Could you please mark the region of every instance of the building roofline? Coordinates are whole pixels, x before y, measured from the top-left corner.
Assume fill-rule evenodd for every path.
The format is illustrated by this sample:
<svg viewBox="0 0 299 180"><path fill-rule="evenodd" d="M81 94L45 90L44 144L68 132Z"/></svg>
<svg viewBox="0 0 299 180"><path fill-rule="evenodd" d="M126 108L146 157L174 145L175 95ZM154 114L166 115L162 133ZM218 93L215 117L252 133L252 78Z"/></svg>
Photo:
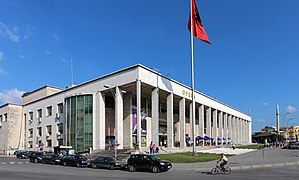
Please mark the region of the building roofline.
<svg viewBox="0 0 299 180"><path fill-rule="evenodd" d="M36 92L47 87L55 88L58 89L63 90L65 89L53 86L46 85L30 92L27 92L23 93L22 97L24 97Z"/></svg>
<svg viewBox="0 0 299 180"><path fill-rule="evenodd" d="M17 106L23 106L21 104L11 103L7 103L2 105L1 104L0 109L6 106L12 105Z"/></svg>
<svg viewBox="0 0 299 180"><path fill-rule="evenodd" d="M62 89L62 91L56 93L42 98L31 102L23 105L26 105L42 100L52 96L67 92L68 91L85 85L91 83L105 78L116 74L130 70L136 68L140 67L149 71L162 77L180 85L190 90L192 90L190 87L177 81L166 76L156 71L145 66L141 64L136 64L131 66L112 72L107 74L91 80L84 82L80 84L66 89ZM228 107L232 109L248 116L251 117L251 115L249 115L231 106L220 101L200 92L196 90L195 91L195 92L203 96L219 103ZM36 89L35 91L31 91L33 92L37 91ZM46 87L48 86L45 86L42 88Z"/></svg>

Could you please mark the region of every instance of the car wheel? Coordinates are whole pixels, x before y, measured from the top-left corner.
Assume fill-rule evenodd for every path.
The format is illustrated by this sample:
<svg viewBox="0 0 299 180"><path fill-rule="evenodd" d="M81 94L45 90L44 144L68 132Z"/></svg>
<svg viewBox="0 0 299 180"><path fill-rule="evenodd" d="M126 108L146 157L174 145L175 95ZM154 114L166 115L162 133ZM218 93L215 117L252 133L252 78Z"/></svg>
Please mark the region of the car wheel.
<svg viewBox="0 0 299 180"><path fill-rule="evenodd" d="M76 163L76 165L79 169L80 166L80 163Z"/></svg>
<svg viewBox="0 0 299 180"><path fill-rule="evenodd" d="M155 173L159 173L160 171L159 167L156 165L155 164L152 168L152 172Z"/></svg>
<svg viewBox="0 0 299 180"><path fill-rule="evenodd" d="M131 164L131 165L128 166L130 172L135 172L136 171L136 167L135 166Z"/></svg>
<svg viewBox="0 0 299 180"><path fill-rule="evenodd" d="M63 162L63 166L66 166L67 165L66 162Z"/></svg>
<svg viewBox="0 0 299 180"><path fill-rule="evenodd" d="M55 165L56 164L55 161L52 161L52 165Z"/></svg>
<svg viewBox="0 0 299 180"><path fill-rule="evenodd" d="M92 166L92 168L96 169L97 168L96 164L93 163L91 166Z"/></svg>
<svg viewBox="0 0 299 180"><path fill-rule="evenodd" d="M33 162L38 163L38 160L36 159L33 160L35 161Z"/></svg>
<svg viewBox="0 0 299 180"><path fill-rule="evenodd" d="M112 163L109 167L110 170L114 170L115 168L115 167Z"/></svg>

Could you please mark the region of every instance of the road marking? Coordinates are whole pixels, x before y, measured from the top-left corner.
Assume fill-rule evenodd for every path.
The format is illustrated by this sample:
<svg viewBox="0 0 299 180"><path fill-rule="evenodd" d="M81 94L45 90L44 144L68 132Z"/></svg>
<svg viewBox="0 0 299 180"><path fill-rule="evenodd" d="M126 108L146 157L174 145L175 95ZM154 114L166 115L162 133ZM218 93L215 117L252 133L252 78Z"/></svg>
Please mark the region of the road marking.
<svg viewBox="0 0 299 180"><path fill-rule="evenodd" d="M10 164L15 164L15 162L10 162Z"/></svg>
<svg viewBox="0 0 299 180"><path fill-rule="evenodd" d="M5 162L1 162L1 166L2 165L8 164Z"/></svg>
<svg viewBox="0 0 299 180"><path fill-rule="evenodd" d="M23 164L23 162L18 162L18 164Z"/></svg>

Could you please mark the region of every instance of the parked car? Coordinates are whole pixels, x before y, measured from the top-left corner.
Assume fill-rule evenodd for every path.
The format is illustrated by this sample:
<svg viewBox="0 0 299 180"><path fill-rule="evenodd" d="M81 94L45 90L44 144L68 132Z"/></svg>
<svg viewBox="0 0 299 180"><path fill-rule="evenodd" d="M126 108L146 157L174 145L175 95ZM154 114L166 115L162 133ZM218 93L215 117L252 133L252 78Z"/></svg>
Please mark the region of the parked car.
<svg viewBox="0 0 299 180"><path fill-rule="evenodd" d="M19 159L27 159L29 154L29 152L27 151L18 151L16 155L16 158Z"/></svg>
<svg viewBox="0 0 299 180"><path fill-rule="evenodd" d="M290 142L288 145L288 149L299 149L299 142Z"/></svg>
<svg viewBox="0 0 299 180"><path fill-rule="evenodd" d="M99 157L97 158L92 161L91 162L91 167L96 168L107 168L111 170L115 169L116 168L120 168L121 166L121 164L119 160L113 157Z"/></svg>
<svg viewBox="0 0 299 180"><path fill-rule="evenodd" d="M90 164L90 160L89 160L85 157L81 155L70 155L63 157L61 160L61 164L65 166L78 166L76 167L89 166Z"/></svg>
<svg viewBox="0 0 299 180"><path fill-rule="evenodd" d="M29 158L30 162L39 163L43 162L42 161L43 155L44 157L44 152L35 152L31 154Z"/></svg>
<svg viewBox="0 0 299 180"><path fill-rule="evenodd" d="M127 162L127 166L129 170L129 171L133 172L137 170L143 170L150 171L156 173L160 172L161 171L168 171L172 166L171 162L163 160L162 160L158 157L154 155L140 154L134 154L136 155L131 155Z"/></svg>
<svg viewBox="0 0 299 180"><path fill-rule="evenodd" d="M53 154L47 154L49 155L45 155L42 159L42 163L47 164L51 164L55 165L60 164L61 158L60 159L59 155Z"/></svg>

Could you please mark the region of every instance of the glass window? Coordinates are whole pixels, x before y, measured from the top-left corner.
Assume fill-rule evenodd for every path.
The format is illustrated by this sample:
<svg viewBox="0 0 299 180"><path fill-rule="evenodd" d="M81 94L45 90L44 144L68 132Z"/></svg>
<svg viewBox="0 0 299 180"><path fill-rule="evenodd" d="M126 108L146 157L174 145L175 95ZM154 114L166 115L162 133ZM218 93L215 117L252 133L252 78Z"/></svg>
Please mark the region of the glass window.
<svg viewBox="0 0 299 180"><path fill-rule="evenodd" d="M57 104L57 112L59 113L63 113L63 103L59 103L61 104Z"/></svg>
<svg viewBox="0 0 299 180"><path fill-rule="evenodd" d="M33 141L29 141L28 143L28 147L31 148L33 148Z"/></svg>
<svg viewBox="0 0 299 180"><path fill-rule="evenodd" d="M31 138L33 137L33 129L31 129L33 128L29 129L29 133L28 137Z"/></svg>
<svg viewBox="0 0 299 180"><path fill-rule="evenodd" d="M67 130L66 134L67 138L67 144L71 145L75 150L77 152L87 152L92 145L92 122L93 96L91 95L84 95L80 96L77 96L66 99L66 106L67 112L66 116Z"/></svg>
<svg viewBox="0 0 299 180"><path fill-rule="evenodd" d="M38 127L38 136L41 137L42 135L42 127Z"/></svg>
<svg viewBox="0 0 299 180"><path fill-rule="evenodd" d="M41 118L42 116L42 109L38 109L40 110L37 110L37 118Z"/></svg>
<svg viewBox="0 0 299 180"><path fill-rule="evenodd" d="M4 114L4 118L3 122L7 122L7 117L8 119L7 114L7 113Z"/></svg>
<svg viewBox="0 0 299 180"><path fill-rule="evenodd" d="M52 127L53 126L49 125L47 127L47 134L48 136L52 135Z"/></svg>
<svg viewBox="0 0 299 180"><path fill-rule="evenodd" d="M48 147L52 147L52 140L47 140L46 143L47 148Z"/></svg>
<svg viewBox="0 0 299 180"><path fill-rule="evenodd" d="M3 122L2 115L0 115L0 123L2 123Z"/></svg>
<svg viewBox="0 0 299 180"><path fill-rule="evenodd" d="M63 134L63 123L59 123L61 124L57 124L58 133L61 135Z"/></svg>
<svg viewBox="0 0 299 180"><path fill-rule="evenodd" d="M48 106L50 107L47 107L46 111L47 109L46 113L46 116L52 116L52 106Z"/></svg>
<svg viewBox="0 0 299 180"><path fill-rule="evenodd" d="M29 120L33 120L33 112L29 112Z"/></svg>

